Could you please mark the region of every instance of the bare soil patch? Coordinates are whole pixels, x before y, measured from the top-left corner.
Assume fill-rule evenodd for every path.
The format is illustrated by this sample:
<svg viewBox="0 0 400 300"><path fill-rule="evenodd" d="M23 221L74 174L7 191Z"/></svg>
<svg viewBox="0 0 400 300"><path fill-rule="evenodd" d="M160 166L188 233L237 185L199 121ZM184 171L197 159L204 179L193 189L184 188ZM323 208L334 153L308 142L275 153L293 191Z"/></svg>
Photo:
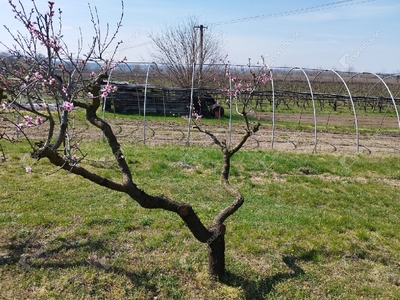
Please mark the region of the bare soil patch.
<svg viewBox="0 0 400 300"><path fill-rule="evenodd" d="M266 114L261 117L262 126L257 134L253 135L245 145L244 149L272 149L280 151L291 151L307 153L319 152L326 153L339 153L354 154L359 153L376 155L400 153L400 136L398 127L397 118L379 116L357 117L359 132L357 136L354 124L354 116L339 116L327 115L317 116L318 128L317 132L309 126L304 130L289 129L278 124L283 121L297 123L301 125L308 124L314 124L314 116L310 114L277 114L274 121L277 125L273 128L270 114ZM184 122L177 122L171 119L164 121L146 121L146 127L143 121L126 118L113 117L106 120L112 127L121 143L144 143L148 145L173 144L197 144L214 146L212 139L193 128L188 129L188 124ZM241 139L244 131L244 126L235 124L230 135L228 123L211 125L206 122L199 124L223 140L230 141L232 146ZM78 139L82 138L92 140L103 139L102 133L85 121L81 122L74 122L75 130L69 133ZM45 138L46 125L42 125L40 129L36 128L26 129L27 135L36 139ZM355 130L350 133L338 130L333 132L331 127L323 130L324 126L353 126ZM16 136L15 131L9 132L9 136ZM366 127L369 134L362 133ZM18 135L22 138L22 134Z"/></svg>
<svg viewBox="0 0 400 300"><path fill-rule="evenodd" d="M283 151L291 151L308 153L317 152L330 153L334 152L352 154L358 153L371 154L391 154L400 152L400 135L396 130L398 126L396 118L368 117L358 117L358 124L359 132L364 128L373 129L371 133L366 134L360 133L357 136L355 128L353 133L334 132L318 129L316 133L313 129L307 130L293 130L277 126L273 129L270 121L271 116L266 115L261 118L266 120L257 134L253 135L245 145L245 149L273 149ZM213 145L212 139L192 128L188 129L187 123L171 122L146 122L146 126L140 121L135 121L124 119L118 119L117 129L121 131L117 135L122 141L139 142L150 145L165 144L192 144ZM218 137L234 144L240 140L243 133L243 125L235 125L230 136L228 125L208 125L201 125L211 131ZM354 126L354 116L317 116L317 125L342 125ZM300 124L313 124L314 116L310 115L278 114L275 120L278 125L280 121L295 122L300 122ZM381 130L383 128L391 128L390 132ZM114 120L112 118L109 122L113 124Z"/></svg>

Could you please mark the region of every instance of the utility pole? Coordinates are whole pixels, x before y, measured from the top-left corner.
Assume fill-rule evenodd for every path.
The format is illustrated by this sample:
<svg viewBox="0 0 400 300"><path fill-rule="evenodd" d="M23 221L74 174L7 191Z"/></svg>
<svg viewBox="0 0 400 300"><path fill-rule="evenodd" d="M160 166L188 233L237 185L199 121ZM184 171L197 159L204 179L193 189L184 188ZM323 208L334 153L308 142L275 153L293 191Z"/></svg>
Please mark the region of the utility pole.
<svg viewBox="0 0 400 300"><path fill-rule="evenodd" d="M193 28L200 29L200 42L199 46L200 50L199 57L199 82L198 87L200 88L202 87L203 73L204 54L203 51L203 45L204 29L206 29L208 28L203 25L198 25L200 26L196 26Z"/></svg>

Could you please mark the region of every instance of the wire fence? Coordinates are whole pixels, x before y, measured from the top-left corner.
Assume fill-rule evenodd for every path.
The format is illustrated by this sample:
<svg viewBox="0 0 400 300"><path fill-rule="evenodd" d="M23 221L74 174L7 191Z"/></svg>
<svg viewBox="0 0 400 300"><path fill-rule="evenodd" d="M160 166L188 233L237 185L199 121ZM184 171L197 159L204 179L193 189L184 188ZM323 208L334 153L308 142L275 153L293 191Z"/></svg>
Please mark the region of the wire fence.
<svg viewBox="0 0 400 300"><path fill-rule="evenodd" d="M253 117L263 120L261 130L249 140L245 147L252 149L264 149L291 150L309 152L328 152L343 151L349 153L377 153L400 152L400 121L398 108L400 104L400 74L377 74L369 72L339 72L335 70L323 70L293 67L289 68L274 68L271 72L271 80L252 94ZM225 75L225 66L215 65L213 76L208 85L196 86L196 68L191 71L191 86L183 88L174 86L163 74L165 67L154 63L125 63L114 70L110 79L120 89L104 100L103 111L103 118L106 118L105 111L136 114L140 118L113 118L107 113L107 121L116 128L117 136L126 142L141 142L148 145L164 143L212 145L211 139L193 129L190 110L198 100L204 100L204 109L209 111L208 117L220 119L212 123L212 132L226 141L230 145L239 141L244 127L234 120L239 118L229 95L223 91L223 87L231 87L231 82ZM247 76L248 66L232 65L229 70L244 78ZM88 138L101 138L84 126L79 134ZM150 113L165 116L156 120L147 120ZM188 115L187 124L179 117ZM133 109L124 111L123 107ZM16 133L17 139L19 134L18 129ZM174 117L181 121L176 122Z"/></svg>
<svg viewBox="0 0 400 300"><path fill-rule="evenodd" d="M306 139L312 141L312 152L321 151L324 144L337 151L333 141L323 141L323 135L329 128L343 126L352 126L354 152L359 153L361 148L370 152L373 145L366 146L364 142L360 143L360 133L368 129L370 135L369 140L374 140L391 137L388 148L398 149L400 128L400 120L398 108L400 101L400 74L378 74L370 72L341 72L334 70L324 70L296 67L271 69L272 76L270 83L261 89L254 92L252 100L255 111L269 120L269 132L262 135L269 135L269 139L260 140L254 139L254 144L259 145L269 144L269 148L273 149L283 142L276 133L276 122L284 123L289 122L297 124L299 129L304 124L311 124L313 129L308 131ZM194 96L198 94L209 95L222 106L231 100L221 88L230 84L221 65L215 65L215 69L221 71L213 73L214 78L207 87L195 87L195 67L192 73L192 86L187 88L178 88L167 82L160 71L166 67L151 63L127 63L127 67L120 68L114 71L113 80L118 81L125 81L131 89L123 102L128 106L136 102L137 110L133 112L143 116L143 133L142 142L147 143L156 135L155 131L148 127L146 120L146 111L158 111L153 107L160 106L159 112L166 116L174 116L184 114L194 101ZM230 120L227 129L228 141L232 141L232 116L235 112L228 106L226 110ZM241 76L245 76L248 66L238 65L233 65L228 67ZM187 144L194 141L191 135L190 116L189 112L189 125L185 135ZM171 100L175 103L179 100L183 101L176 112L166 104ZM111 110L117 108L112 96L107 107ZM283 141L298 149L301 142ZM341 141L348 140L348 135L340 137ZM260 66L252 66L249 68L260 68ZM176 92L172 98L172 91ZM172 131L183 132L176 129ZM118 98L118 93L113 96ZM158 139L162 139L157 133Z"/></svg>

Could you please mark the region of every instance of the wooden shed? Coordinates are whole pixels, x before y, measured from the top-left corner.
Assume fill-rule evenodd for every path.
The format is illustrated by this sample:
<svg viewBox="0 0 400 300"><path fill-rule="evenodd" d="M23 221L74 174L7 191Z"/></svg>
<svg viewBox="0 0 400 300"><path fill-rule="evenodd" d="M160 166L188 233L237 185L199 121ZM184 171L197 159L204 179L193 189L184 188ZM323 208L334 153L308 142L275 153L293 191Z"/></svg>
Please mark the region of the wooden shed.
<svg viewBox="0 0 400 300"><path fill-rule="evenodd" d="M191 95L191 88L169 88L153 86L147 86L147 92L145 85L140 85L123 82L114 82L111 84L117 86L117 91L112 93L106 100L105 107L107 111L114 111L120 113L144 114L145 90L146 92L146 113L169 115L188 115L190 107ZM193 89L193 106L195 111L205 117L222 117L224 113L223 108L217 102L212 95L214 91L203 89Z"/></svg>

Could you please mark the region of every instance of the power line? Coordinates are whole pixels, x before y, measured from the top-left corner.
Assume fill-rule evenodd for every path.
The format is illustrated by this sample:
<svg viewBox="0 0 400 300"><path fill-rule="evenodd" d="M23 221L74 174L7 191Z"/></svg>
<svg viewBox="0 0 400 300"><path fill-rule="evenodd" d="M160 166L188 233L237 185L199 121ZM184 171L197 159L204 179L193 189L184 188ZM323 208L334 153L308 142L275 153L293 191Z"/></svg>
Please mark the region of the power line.
<svg viewBox="0 0 400 300"><path fill-rule="evenodd" d="M265 19L281 17L292 15L305 13L318 11L336 8L341 7L354 5L377 1L375 0L365 0L353 2L356 0L341 0L343 1L338 1L314 6L301 8L287 11L260 15L249 17L230 20L210 23L208 24L215 26L235 23L246 22L261 19ZM152 40L139 44L133 45L122 50L124 50L141 47L149 44L153 44Z"/></svg>
<svg viewBox="0 0 400 300"><path fill-rule="evenodd" d="M301 8L282 12L275 13L265 14L249 17L230 20L218 22L210 23L210 25L218 26L219 25L229 24L242 22L246 22L261 19L265 19L274 18L292 15L305 13L318 11L336 8L341 7L354 5L359 4L376 1L374 0L367 0L354 2L354 0L342 0L344 1L339 1L308 7Z"/></svg>

